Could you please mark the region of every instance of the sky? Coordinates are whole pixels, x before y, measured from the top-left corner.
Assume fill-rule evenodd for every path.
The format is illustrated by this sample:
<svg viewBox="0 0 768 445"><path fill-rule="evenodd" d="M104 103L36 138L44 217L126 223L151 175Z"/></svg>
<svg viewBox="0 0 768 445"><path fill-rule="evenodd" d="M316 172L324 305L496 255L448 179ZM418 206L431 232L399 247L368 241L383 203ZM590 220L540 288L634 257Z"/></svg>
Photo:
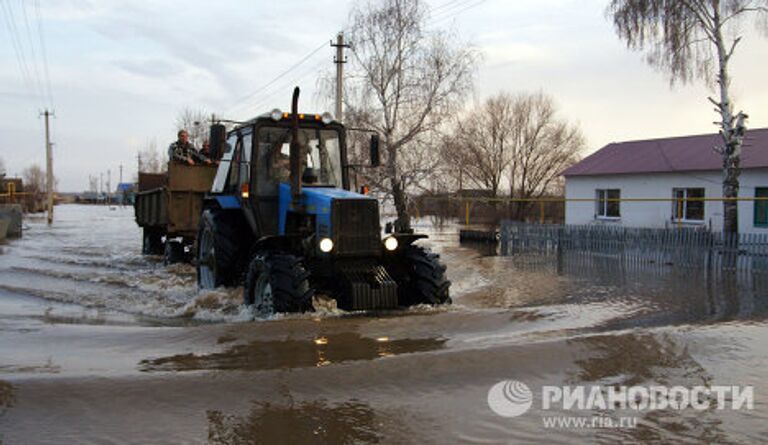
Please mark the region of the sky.
<svg viewBox="0 0 768 445"><path fill-rule="evenodd" d="M44 125L39 111L48 108L56 111L51 123L55 171L61 192L78 192L88 188L88 177L111 174L113 186L117 183L121 164L124 182L135 176L137 152L153 140L161 150L175 139L175 119L183 108L202 109L230 119L246 119L275 108L288 109L293 85L302 87L302 109L315 113L333 109L318 93L318 79L332 72L335 50L328 43L347 26L352 0L232 1L0 0L0 154L9 175L16 175L32 164L45 165ZM543 91L555 99L562 117L580 126L588 141L584 156L611 142L714 132L717 116L706 98L714 92L703 82L671 88L667 76L645 63L643 54L628 50L616 35L604 12L608 0L430 0L429 28L452 28L460 40L474 45L482 55L470 101L476 103L503 90L511 93ZM768 127L768 38L747 24L739 31L744 37L732 61L733 89L737 109L747 112L751 128Z"/></svg>

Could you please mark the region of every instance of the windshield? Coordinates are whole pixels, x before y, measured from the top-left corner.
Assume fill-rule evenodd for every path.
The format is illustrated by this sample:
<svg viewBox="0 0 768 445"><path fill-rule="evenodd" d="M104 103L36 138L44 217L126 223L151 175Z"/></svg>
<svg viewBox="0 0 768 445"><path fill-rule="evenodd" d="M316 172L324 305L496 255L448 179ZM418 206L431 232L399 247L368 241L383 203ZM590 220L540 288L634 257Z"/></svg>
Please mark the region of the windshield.
<svg viewBox="0 0 768 445"><path fill-rule="evenodd" d="M312 168L317 179L316 183L320 185L330 185L336 187L342 187L340 140L339 133L335 130L313 128L304 128L299 130L299 141L302 145L306 155L302 160L302 174L306 168ZM289 181L290 173L289 159L291 138L291 128L261 127L258 131L259 152L268 165L268 177L273 181L284 182Z"/></svg>

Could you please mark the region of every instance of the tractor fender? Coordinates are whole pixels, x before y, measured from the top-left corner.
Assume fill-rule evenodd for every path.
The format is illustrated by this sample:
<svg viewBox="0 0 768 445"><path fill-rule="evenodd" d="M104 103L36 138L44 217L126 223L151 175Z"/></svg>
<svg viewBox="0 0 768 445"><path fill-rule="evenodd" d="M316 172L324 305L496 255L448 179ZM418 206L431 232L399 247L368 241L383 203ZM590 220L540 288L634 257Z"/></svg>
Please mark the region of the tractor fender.
<svg viewBox="0 0 768 445"><path fill-rule="evenodd" d="M388 235L394 237L398 240L398 246L406 246L410 245L416 241L420 239L427 239L429 235L423 234L396 233Z"/></svg>
<svg viewBox="0 0 768 445"><path fill-rule="evenodd" d="M283 235L272 235L270 236L265 236L258 239L253 245L251 250L252 252L265 251L280 251L287 252L296 251L298 246L301 244L301 237L297 236Z"/></svg>

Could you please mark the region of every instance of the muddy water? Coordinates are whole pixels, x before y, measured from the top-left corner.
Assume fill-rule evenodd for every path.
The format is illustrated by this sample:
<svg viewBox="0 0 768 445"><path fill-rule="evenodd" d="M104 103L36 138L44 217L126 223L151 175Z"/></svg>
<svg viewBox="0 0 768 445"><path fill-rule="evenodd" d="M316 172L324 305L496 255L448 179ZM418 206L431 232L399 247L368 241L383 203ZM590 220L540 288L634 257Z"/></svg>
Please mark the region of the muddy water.
<svg viewBox="0 0 768 445"><path fill-rule="evenodd" d="M140 235L129 208L60 206L55 226L48 228L42 219L27 218L25 238L0 246L0 437L1 443L532 443L616 442L761 443L768 441L768 280L758 276L708 277L667 268L625 269L609 261L566 258L558 265L545 258L498 258L482 247L458 246L455 226L435 229L425 220L419 228L433 233L429 243L448 264L454 305L446 308L421 308L372 314L345 313L322 301L316 313L253 321L236 288L198 294L194 284L194 270L186 266L164 267L158 258L140 256ZM636 411L543 409L538 399L542 385L680 385L753 385L755 397L753 410L664 410ZM526 414L513 418L498 417L487 404L490 387L506 378L525 382L534 392L534 404ZM544 416L633 416L639 420L636 427L596 428L544 427Z"/></svg>

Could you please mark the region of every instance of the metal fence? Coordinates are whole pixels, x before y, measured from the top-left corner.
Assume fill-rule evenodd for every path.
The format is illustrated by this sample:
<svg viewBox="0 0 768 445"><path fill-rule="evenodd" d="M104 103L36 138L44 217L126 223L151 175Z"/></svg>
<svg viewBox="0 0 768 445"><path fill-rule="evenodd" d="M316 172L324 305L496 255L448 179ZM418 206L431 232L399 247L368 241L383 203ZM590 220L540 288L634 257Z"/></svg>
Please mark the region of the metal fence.
<svg viewBox="0 0 768 445"><path fill-rule="evenodd" d="M587 256L594 258L602 258L624 264L672 266L705 270L733 270L764 273L768 273L768 234L745 234L731 235L690 228L652 229L589 225L580 226L562 225L545 225L503 221L500 228L501 255L529 254L558 257Z"/></svg>

